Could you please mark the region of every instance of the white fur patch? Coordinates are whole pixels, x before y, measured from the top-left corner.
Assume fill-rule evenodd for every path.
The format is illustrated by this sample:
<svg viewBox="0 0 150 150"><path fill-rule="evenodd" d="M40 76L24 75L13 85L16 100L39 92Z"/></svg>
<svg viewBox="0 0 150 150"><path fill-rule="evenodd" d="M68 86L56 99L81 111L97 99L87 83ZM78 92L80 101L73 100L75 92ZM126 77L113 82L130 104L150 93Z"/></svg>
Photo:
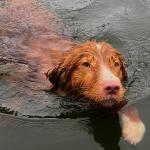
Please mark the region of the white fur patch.
<svg viewBox="0 0 150 150"><path fill-rule="evenodd" d="M96 45L97 49L101 49L102 48L102 44L101 43L97 43Z"/></svg>
<svg viewBox="0 0 150 150"><path fill-rule="evenodd" d="M116 81L120 82L120 80L118 79L119 78L115 76L110 70L105 67L102 68L102 73L103 81Z"/></svg>
<svg viewBox="0 0 150 150"><path fill-rule="evenodd" d="M124 139L128 141L130 143L135 145L140 142L143 138L145 131L145 126L143 122L141 121L133 121L126 115L122 113L121 115L122 125L122 132Z"/></svg>

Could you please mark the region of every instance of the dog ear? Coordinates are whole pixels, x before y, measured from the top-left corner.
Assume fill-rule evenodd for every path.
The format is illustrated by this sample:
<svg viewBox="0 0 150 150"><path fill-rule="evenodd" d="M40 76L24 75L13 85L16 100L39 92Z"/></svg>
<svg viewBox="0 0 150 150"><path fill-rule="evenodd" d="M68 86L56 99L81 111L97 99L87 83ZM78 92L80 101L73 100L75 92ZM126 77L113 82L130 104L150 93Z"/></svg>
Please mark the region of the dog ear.
<svg viewBox="0 0 150 150"><path fill-rule="evenodd" d="M65 71L66 69L62 67L62 63L60 63L60 64L55 67L55 68L48 70L47 74L46 72L45 74L51 83L53 84L54 88L58 88L59 86L59 82L62 75Z"/></svg>
<svg viewBox="0 0 150 150"><path fill-rule="evenodd" d="M123 81L127 81L128 77L126 69L126 63L124 58L121 54L121 69L122 73Z"/></svg>
<svg viewBox="0 0 150 150"><path fill-rule="evenodd" d="M128 78L126 68L125 70L125 65L122 65L121 68L123 79L123 81L127 81Z"/></svg>
<svg viewBox="0 0 150 150"><path fill-rule="evenodd" d="M128 77L126 69L126 63L124 58L122 54L118 53L119 59L121 63L121 68L120 68L122 72L123 81L127 81Z"/></svg>
<svg viewBox="0 0 150 150"><path fill-rule="evenodd" d="M53 85L54 89L56 89L60 88L64 90L65 89L68 87L69 87L69 82L71 75L73 71L76 67L76 63L73 58L76 56L71 50L71 53L69 52L66 53L60 61L60 62L55 68L48 70L49 71L45 74L49 80Z"/></svg>

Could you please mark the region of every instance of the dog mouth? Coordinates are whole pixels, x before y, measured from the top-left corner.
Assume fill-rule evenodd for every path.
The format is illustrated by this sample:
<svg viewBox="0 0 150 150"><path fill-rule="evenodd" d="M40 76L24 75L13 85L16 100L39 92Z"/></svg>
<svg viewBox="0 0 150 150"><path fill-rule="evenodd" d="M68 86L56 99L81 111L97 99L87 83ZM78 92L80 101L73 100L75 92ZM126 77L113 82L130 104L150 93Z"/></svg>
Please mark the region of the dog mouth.
<svg viewBox="0 0 150 150"><path fill-rule="evenodd" d="M112 109L115 108L115 109L122 108L125 104L126 106L127 102L124 97L120 97L120 98L116 96L112 95L107 95L106 97L106 95L102 97L95 97L97 98L93 97L90 97L86 95L86 96L81 94L80 96L73 96L72 98L76 101L78 101L78 99L81 99L80 102L82 101L86 102L87 101L93 105L95 107L106 108L110 109L111 107Z"/></svg>
<svg viewBox="0 0 150 150"><path fill-rule="evenodd" d="M126 101L125 100L119 101L118 102L115 98L112 98L108 99L104 99L99 101L99 103L102 107L107 108L119 108L125 105L126 103Z"/></svg>

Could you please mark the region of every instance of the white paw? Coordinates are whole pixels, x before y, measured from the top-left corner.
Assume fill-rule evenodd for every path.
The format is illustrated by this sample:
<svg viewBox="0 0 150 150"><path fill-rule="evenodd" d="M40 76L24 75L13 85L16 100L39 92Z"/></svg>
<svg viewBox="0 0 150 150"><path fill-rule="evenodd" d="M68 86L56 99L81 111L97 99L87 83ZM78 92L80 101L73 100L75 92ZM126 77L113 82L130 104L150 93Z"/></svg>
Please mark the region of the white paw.
<svg viewBox="0 0 150 150"><path fill-rule="evenodd" d="M129 119L126 115L122 115L122 132L124 139L128 141L130 143L135 145L136 144L142 140L145 132L145 126L142 121L133 121Z"/></svg>

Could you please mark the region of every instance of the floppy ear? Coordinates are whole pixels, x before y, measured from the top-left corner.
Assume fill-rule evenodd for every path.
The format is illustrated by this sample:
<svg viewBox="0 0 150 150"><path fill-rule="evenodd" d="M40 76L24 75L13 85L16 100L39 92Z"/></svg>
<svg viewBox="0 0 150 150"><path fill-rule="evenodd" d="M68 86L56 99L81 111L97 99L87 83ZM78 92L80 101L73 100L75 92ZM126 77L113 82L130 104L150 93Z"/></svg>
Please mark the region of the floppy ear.
<svg viewBox="0 0 150 150"><path fill-rule="evenodd" d="M76 57L76 53L70 52L70 51L66 53L63 57L60 62L55 68L48 70L48 73L47 71L46 75L49 80L53 85L53 89L56 89L61 88L63 90L68 87L69 87L70 84L69 83L70 78L73 71L76 67L76 60L75 62L73 58Z"/></svg>
<svg viewBox="0 0 150 150"><path fill-rule="evenodd" d="M127 73L127 72L124 65L122 65L121 68L123 79L123 81L127 81L128 78Z"/></svg>
<svg viewBox="0 0 150 150"><path fill-rule="evenodd" d="M121 54L121 60L122 64L121 62L121 68L123 79L123 81L127 81L128 77L126 69L126 64L123 56Z"/></svg>
<svg viewBox="0 0 150 150"><path fill-rule="evenodd" d="M53 84L54 88L58 88L59 86L59 84L60 78L65 71L66 69L62 67L62 63L60 63L60 64L55 67L55 68L48 70L48 72L46 74L47 77L52 84Z"/></svg>
<svg viewBox="0 0 150 150"><path fill-rule="evenodd" d="M120 68L122 72L123 81L127 81L128 77L126 69L126 65L125 60L122 54L121 53L117 53L119 59L121 64L121 68Z"/></svg>

